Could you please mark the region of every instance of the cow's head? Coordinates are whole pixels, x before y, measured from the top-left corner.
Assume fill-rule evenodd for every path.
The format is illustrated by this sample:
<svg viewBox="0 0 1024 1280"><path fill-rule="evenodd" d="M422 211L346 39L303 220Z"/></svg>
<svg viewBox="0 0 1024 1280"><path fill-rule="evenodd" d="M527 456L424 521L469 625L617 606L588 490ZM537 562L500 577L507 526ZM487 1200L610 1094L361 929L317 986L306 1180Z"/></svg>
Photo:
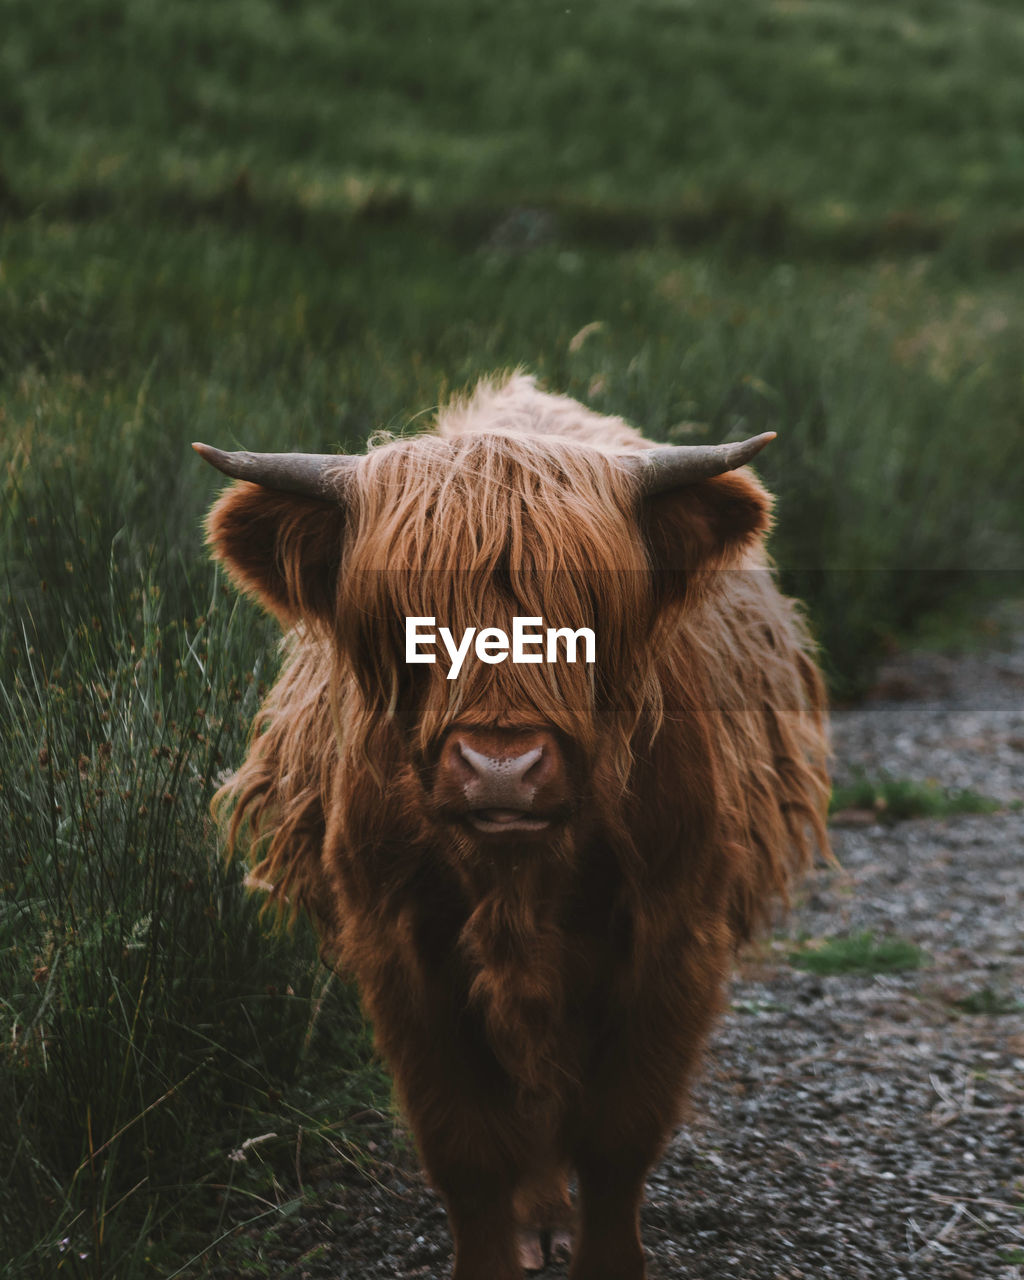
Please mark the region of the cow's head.
<svg viewBox="0 0 1024 1280"><path fill-rule="evenodd" d="M399 802L409 807L411 786L422 817L465 851L499 844L539 847L588 827L627 787L636 743L650 741L662 712L656 661L667 618L713 591L721 570L737 565L768 525L769 498L749 472L735 474L772 436L716 447L625 447L566 435L500 431L483 429L394 440L360 456L223 453L204 445L194 446L211 465L241 481L219 499L208 518L209 541L236 581L283 621L322 635L335 664L336 716L343 733L357 737L359 754L386 790L402 775ZM432 617L458 640L470 626L512 632L514 617L541 617L545 628L593 629L597 661L547 663L486 663L471 653L453 681L443 649L433 665L406 663L406 618Z"/></svg>

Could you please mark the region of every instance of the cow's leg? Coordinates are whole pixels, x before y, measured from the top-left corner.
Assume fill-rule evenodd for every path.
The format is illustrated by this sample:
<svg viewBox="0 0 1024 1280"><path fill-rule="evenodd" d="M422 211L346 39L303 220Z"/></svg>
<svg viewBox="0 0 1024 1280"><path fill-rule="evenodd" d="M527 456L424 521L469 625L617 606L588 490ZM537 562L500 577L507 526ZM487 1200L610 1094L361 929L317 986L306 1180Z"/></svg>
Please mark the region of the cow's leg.
<svg viewBox="0 0 1024 1280"><path fill-rule="evenodd" d="M374 1024L377 1045L388 1063L426 1173L445 1201L455 1253L453 1280L523 1280L516 1249L513 1195L533 1139L524 1133L515 1106L515 1093L489 1050L477 1021L453 995L450 981L434 981L408 957L416 955L411 944L403 951L403 935L396 925L393 951L384 964L378 960L361 976L364 998ZM375 935L364 946L368 955L372 946L380 941Z"/></svg>
<svg viewBox="0 0 1024 1280"><path fill-rule="evenodd" d="M434 1177L446 1202L455 1255L452 1280L522 1280L522 1270L519 1263L512 1203L512 1189L506 1176L483 1170L469 1168L457 1171L437 1170Z"/></svg>
<svg viewBox="0 0 1024 1280"><path fill-rule="evenodd" d="M652 979L646 988L642 1019L629 1010L616 1025L610 1020L602 1054L595 1059L569 1145L579 1181L579 1229L570 1274L573 1280L642 1280L646 1273L639 1231L639 1213L646 1175L681 1115L682 1101L719 999L717 987L710 979L679 991L662 980L660 986ZM669 953L675 958L687 956L682 942ZM684 979L694 968L679 967Z"/></svg>
<svg viewBox="0 0 1024 1280"><path fill-rule="evenodd" d="M606 1147L589 1140L576 1155L579 1190L579 1225L570 1272L571 1280L644 1280L646 1271L639 1230L639 1211L647 1169L656 1157L660 1142L650 1142L631 1147Z"/></svg>
<svg viewBox="0 0 1024 1280"><path fill-rule="evenodd" d="M437 1100L430 1089L419 1092L416 1079L404 1079L406 1109L427 1174L445 1201L455 1257L452 1280L523 1280L518 1258L513 1195L519 1175L514 1116L503 1107L490 1106L467 1091L457 1105L429 1105Z"/></svg>
<svg viewBox="0 0 1024 1280"><path fill-rule="evenodd" d="M486 1094L473 1080L453 1038L436 1037L432 1044L425 1035L416 1042L417 1057L407 1053L392 1059L394 1077L426 1173L445 1201L455 1254L453 1280L522 1280L522 1271L518 1263L513 1195L524 1159L515 1113L507 1101Z"/></svg>

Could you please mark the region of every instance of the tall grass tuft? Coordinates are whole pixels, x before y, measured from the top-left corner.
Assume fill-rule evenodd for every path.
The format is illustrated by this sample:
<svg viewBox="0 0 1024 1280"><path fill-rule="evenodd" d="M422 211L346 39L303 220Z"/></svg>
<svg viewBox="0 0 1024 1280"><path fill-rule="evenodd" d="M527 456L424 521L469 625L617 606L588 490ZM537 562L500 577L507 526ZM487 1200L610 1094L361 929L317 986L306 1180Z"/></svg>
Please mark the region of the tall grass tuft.
<svg viewBox="0 0 1024 1280"><path fill-rule="evenodd" d="M46 590L36 613L10 599L3 625L3 677L0 696L0 1077L0 1232L12 1277L62 1273L96 1278L166 1273L191 1252L200 1254L241 1215L275 1211L275 1190L248 1183L244 1161L229 1159L251 1138L271 1132L280 1151L307 1134L306 1144L344 1141L344 1122L354 1107L385 1098L353 995L321 968L312 936L269 937L240 882L240 869L220 859L207 804L220 772L240 751L264 681L273 673L274 638L203 569L179 586L176 610L169 610L160 584L180 568L150 550L134 556L115 544L106 560L85 554L68 508L37 509L37 527L68 546L73 589Z"/></svg>

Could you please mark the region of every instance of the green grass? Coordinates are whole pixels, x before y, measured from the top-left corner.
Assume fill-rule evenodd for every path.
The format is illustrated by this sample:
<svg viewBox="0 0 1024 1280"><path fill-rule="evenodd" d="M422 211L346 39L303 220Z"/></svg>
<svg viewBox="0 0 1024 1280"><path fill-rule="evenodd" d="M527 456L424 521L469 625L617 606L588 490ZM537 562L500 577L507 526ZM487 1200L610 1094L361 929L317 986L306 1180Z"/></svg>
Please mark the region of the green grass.
<svg viewBox="0 0 1024 1280"><path fill-rule="evenodd" d="M269 938L241 884L241 867L222 863L206 805L219 770L238 756L274 652L268 628L239 620L239 608L209 575L180 566L174 613L156 577L172 578L173 560L115 537L104 564L73 510L54 505L32 518L62 538L68 557L62 579L40 593L37 613L21 605L4 629L4 678L0 692L0 825L0 1110L9 1119L0 1138L0 1235L13 1275L70 1274L94 1276L163 1275L188 1252L201 1252L260 1190L273 1212L274 1195L228 1158L248 1138L273 1130L278 1161L291 1168L300 1127L307 1155L325 1144L345 1145L347 1116L388 1099L351 992L321 968L308 928L291 938Z"/></svg>
<svg viewBox="0 0 1024 1280"><path fill-rule="evenodd" d="M896 937L876 939L870 930L857 934L814 941L803 944L800 949L790 953L790 963L795 967L823 976L846 974L874 974L900 972L920 968L927 961L924 952L910 941Z"/></svg>
<svg viewBox="0 0 1024 1280"><path fill-rule="evenodd" d="M1011 5L957 0L901 5L644 0L638 5L345 4L316 0L82 1L71 8L7 0L0 46L0 1116L0 1231L8 1274L130 1278L204 1268L219 1253L240 1273L259 1260L227 1232L248 1216L267 1231L295 1201L296 1156L359 1159L357 1114L389 1105L352 992L323 974L312 935L268 936L235 868L223 865L206 807L220 771L238 763L260 692L277 670L275 629L225 591L203 550L200 521L220 482L187 448L192 439L248 448L359 449L374 429L418 429L426 409L482 373L521 363L559 389L638 422L656 438L697 443L778 430L758 469L778 496L773 550L788 587L805 597L835 692L863 689L879 655L924 619L964 614L1024 581L1024 455L1019 448L1024 306L1007 270L1023 253L1024 21ZM892 814L903 802L887 782L870 791ZM266 1132L278 1135L236 1162L229 1155Z"/></svg>
<svg viewBox="0 0 1024 1280"><path fill-rule="evenodd" d="M161 8L140 0L81 0L72 15L9 0L0 78L9 188L23 205L42 199L73 213L91 213L112 200L150 206L164 200L244 204L246 192L306 215L478 214L511 204L553 207L580 231L607 231L623 239L657 226L716 238L725 227L785 252L788 244L825 241L848 253L982 241L1013 249L1022 243L1024 95L1018 72L1024 52L1024 19L1012 5L965 0L846 6L818 2L642 0L632 6L451 2L441 9L411 3L329 5L321 0L226 0Z"/></svg>
<svg viewBox="0 0 1024 1280"><path fill-rule="evenodd" d="M880 820L892 822L915 818L941 818L962 814L982 814L996 812L1003 807L1002 802L969 789L944 788L935 783L885 777L876 779L861 777L848 784L834 787L829 810L834 813L844 810L874 810Z"/></svg>

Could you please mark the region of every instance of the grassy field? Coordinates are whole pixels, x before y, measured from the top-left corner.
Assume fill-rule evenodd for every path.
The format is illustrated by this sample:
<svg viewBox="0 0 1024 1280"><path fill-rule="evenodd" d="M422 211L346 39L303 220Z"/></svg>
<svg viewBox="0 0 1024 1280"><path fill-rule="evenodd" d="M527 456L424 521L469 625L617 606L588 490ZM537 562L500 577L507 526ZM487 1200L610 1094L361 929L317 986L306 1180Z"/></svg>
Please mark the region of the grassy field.
<svg viewBox="0 0 1024 1280"><path fill-rule="evenodd" d="M1020 268L1024 245L1024 18L1013 4L929 1L915 4L652 0L634 5L364 4L83 0L72 9L6 0L0 65L0 1047L0 1264L11 1277L202 1275L241 1219L268 1227L301 1193L303 1167L357 1159L367 1120L389 1106L352 993L319 966L314 937L269 938L233 867L222 864L206 807L217 776L239 760L250 719L277 660L274 628L228 594L204 556L199 522L218 485L186 447L191 439L252 448L359 448L373 429L415 430L425 410L481 373L520 363L557 388L640 423L657 438L700 442L777 429L760 470L779 497L774 553L790 586L806 598L837 694L863 689L878 655L912 631L1019 583L1024 563Z"/></svg>

